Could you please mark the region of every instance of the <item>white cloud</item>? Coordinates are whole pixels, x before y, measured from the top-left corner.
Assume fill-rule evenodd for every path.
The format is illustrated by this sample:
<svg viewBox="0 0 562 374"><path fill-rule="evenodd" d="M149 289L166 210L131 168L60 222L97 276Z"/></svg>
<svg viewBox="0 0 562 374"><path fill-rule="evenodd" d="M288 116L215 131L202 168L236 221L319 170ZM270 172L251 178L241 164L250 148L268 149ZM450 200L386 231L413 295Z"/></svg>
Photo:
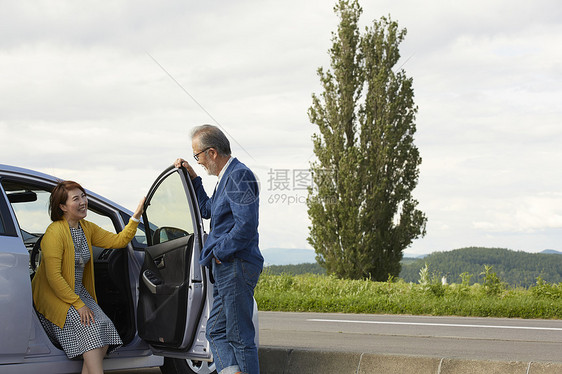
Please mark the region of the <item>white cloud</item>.
<svg viewBox="0 0 562 374"><path fill-rule="evenodd" d="M159 172L179 156L190 157L189 129L197 124L219 122L232 137L234 154L255 170L262 183L261 247L307 247L308 223L303 191L279 191L269 188L270 169L306 169L313 156L310 136L316 128L307 121L312 92L321 92L316 69L329 63L327 51L338 20L331 10L336 2L314 1L173 1L162 3L122 0L102 5L98 2L49 1L21 2L1 1L3 11L0 15L0 96L0 137L5 140L0 148L0 162L27 167L76 181L133 209ZM415 242L407 252L417 254L472 245L502 246L535 251L548 247L557 249L560 242L562 178L555 173L562 159L561 99L562 51L555 47L562 43L562 8L554 0L445 3L433 0L422 3L385 1L374 4L363 2L363 26L388 13L409 31L401 50L407 75L413 77L418 109L416 142L423 158L419 187L413 192L429 219L426 237ZM187 91L188 95L157 65L161 65ZM276 196L285 193L286 203L275 202ZM212 190L212 177L205 180Z"/></svg>

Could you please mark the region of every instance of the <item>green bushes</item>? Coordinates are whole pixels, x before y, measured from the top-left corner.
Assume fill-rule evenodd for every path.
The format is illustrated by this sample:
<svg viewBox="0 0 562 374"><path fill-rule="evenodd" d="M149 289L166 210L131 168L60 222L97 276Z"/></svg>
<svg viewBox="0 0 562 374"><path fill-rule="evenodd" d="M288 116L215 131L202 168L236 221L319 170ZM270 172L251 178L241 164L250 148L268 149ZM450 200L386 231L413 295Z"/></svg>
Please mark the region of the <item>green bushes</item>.
<svg viewBox="0 0 562 374"><path fill-rule="evenodd" d="M547 283L540 277L538 277L536 286L532 287L531 290L532 295L536 298L545 298L554 300L561 301L562 297L562 284L551 284Z"/></svg>
<svg viewBox="0 0 562 374"><path fill-rule="evenodd" d="M520 288L507 288L490 268L486 268L483 284L470 284L470 274L464 274L461 284L447 284L427 270L424 275L420 270L420 283L407 283L402 280L383 282L375 282L367 280L342 280L333 276L315 275L274 275L263 273L254 294L260 310L311 312L372 313L430 315L446 315L523 318L562 318L562 284L547 284L539 278L536 285L528 289Z"/></svg>

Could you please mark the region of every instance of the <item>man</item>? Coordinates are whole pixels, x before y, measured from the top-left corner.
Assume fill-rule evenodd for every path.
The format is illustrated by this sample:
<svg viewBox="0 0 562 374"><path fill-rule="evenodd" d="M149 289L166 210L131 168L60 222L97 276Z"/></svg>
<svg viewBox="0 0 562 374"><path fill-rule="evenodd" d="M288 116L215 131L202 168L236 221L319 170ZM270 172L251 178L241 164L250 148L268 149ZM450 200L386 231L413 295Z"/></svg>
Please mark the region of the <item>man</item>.
<svg viewBox="0 0 562 374"><path fill-rule="evenodd" d="M199 207L203 218L211 218L210 231L201 253L200 264L211 268L214 281L214 301L207 326L207 335L218 373L223 374L245 373L252 374L259 373L258 351L254 341L255 331L252 321L254 290L263 266L263 258L258 247L258 231L259 189L254 175L249 168L235 158L231 157L230 143L225 135L219 128L209 125L204 125L195 128L192 133L192 146L194 159L206 169L209 174L219 176L213 195L209 198L203 187L201 179L187 162L180 158L175 161L175 167L185 167L192 181L198 200Z"/></svg>

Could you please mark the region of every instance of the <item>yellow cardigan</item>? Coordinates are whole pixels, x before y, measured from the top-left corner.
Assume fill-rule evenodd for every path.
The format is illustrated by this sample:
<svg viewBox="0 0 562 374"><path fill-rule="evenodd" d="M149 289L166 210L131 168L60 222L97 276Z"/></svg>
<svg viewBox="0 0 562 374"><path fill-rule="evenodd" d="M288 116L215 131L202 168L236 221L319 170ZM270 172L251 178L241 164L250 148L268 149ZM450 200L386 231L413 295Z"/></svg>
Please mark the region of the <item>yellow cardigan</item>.
<svg viewBox="0 0 562 374"><path fill-rule="evenodd" d="M68 222L63 219L49 224L41 242L41 263L37 270L32 282L33 297L35 308L56 325L63 329L68 311L71 305L78 309L86 305L75 292L75 250ZM80 223L86 237L91 257L85 267L82 281L86 289L97 303L94 282L94 264L92 250L92 245L103 248L123 248L133 239L139 222L131 220L119 234L108 232L95 224L82 219Z"/></svg>

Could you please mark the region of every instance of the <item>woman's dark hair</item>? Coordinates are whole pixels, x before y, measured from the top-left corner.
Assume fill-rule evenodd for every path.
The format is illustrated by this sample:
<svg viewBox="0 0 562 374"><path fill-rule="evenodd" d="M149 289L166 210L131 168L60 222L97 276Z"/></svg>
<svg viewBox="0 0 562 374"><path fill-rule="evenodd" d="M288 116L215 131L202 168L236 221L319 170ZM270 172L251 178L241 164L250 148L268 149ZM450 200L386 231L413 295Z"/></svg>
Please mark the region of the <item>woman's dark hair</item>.
<svg viewBox="0 0 562 374"><path fill-rule="evenodd" d="M51 193L49 203L49 211L50 217L53 222L63 219L64 213L60 207L61 204L65 204L68 198L68 191L75 189L80 189L83 193L87 193L82 186L76 182L72 181L60 181L54 188Z"/></svg>

